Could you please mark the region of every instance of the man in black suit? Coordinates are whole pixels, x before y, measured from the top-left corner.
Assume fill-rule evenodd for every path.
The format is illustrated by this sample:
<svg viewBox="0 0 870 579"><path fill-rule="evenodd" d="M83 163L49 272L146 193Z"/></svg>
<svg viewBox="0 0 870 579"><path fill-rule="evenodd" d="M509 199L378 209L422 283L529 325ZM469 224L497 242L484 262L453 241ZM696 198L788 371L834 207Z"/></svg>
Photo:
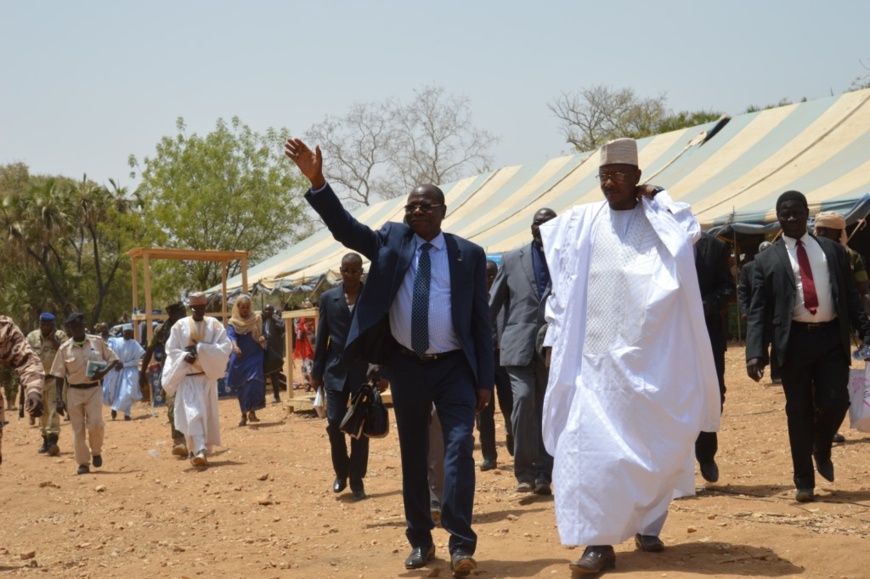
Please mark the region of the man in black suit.
<svg viewBox="0 0 870 579"><path fill-rule="evenodd" d="M436 185L420 185L408 196L404 223L388 222L378 232L357 221L345 210L323 176L321 150L311 150L299 139L290 139L285 143L285 153L312 183L305 197L326 224L336 240L370 258L370 272L353 313L343 358L346 364L360 357L369 362L388 365L402 461L406 535L413 548L404 565L408 570L423 567L435 554L427 477L428 421L433 401L441 424L445 443L442 527L450 533L449 546L453 575L466 576L478 567L473 557L478 537L471 528L475 481L473 433L475 415L490 401L493 387L493 349L488 306L484 250L477 245L440 229L447 210L443 193Z"/></svg>
<svg viewBox="0 0 870 579"><path fill-rule="evenodd" d="M348 405L349 397L358 390L366 379L368 367L363 360L354 360L348 367L341 361L351 323L351 317L362 288L361 278L363 270L361 257L355 253L348 253L342 259L340 269L342 284L323 293L320 302L320 315L316 338L312 376L312 385L317 388L325 384L327 400L327 428L335 477L332 492L339 493L345 489L349 477L353 499L358 500L366 498L363 480L366 474L369 450L369 440L367 436L351 439L351 450L348 456L345 434L339 428Z"/></svg>
<svg viewBox="0 0 870 579"><path fill-rule="evenodd" d="M266 304L262 310L263 334L266 339L266 350L264 358L264 375L267 384L271 379L273 390L273 403L280 403L280 391L282 387L286 387L286 378L283 372L285 338L286 326L280 317L275 315L274 305Z"/></svg>
<svg viewBox="0 0 870 579"><path fill-rule="evenodd" d="M753 289L752 283L755 267L755 260L745 262L741 269L737 289L737 301L740 315L744 321L748 319L748 314L750 309ZM770 376L772 384L780 384L779 368L775 360L771 360L769 355L764 359L770 363ZM772 242L764 241L759 244L756 259L758 254L772 246ZM769 328L765 339L767 344L765 351L768 353L771 340Z"/></svg>
<svg viewBox="0 0 870 579"><path fill-rule="evenodd" d="M500 364L500 355L499 340L505 324L504 310L493 324L494 363L495 369L494 382L496 395L478 416L477 425L480 435L480 443L483 460L480 467L480 471L488 471L497 468L497 457L495 423L495 398L498 397L498 404L505 423L506 439L506 449L512 457L514 453L514 442L511 418L513 406L513 397L510 378L504 368ZM498 265L494 262L488 260L486 264L487 278L487 284L490 290L498 272Z"/></svg>
<svg viewBox="0 0 870 579"><path fill-rule="evenodd" d="M727 333L722 317L722 312L734 291L734 285L729 263L730 253L726 244L711 234L703 233L695 246L695 261L705 318L705 322L710 339L719 385L720 403L723 407L726 389L725 380L725 352L727 348ZM718 482L719 470L714 458L718 448L717 432L701 432L695 444L695 452L702 477L709 482Z"/></svg>
<svg viewBox="0 0 870 579"><path fill-rule="evenodd" d="M852 279L848 256L842 246L826 238L816 238L807 234L808 206L804 194L790 190L778 198L775 210L784 235L770 249L757 255L753 281L753 294L748 319L746 353L748 375L757 382L762 378L765 361L765 322L772 323L773 356L780 365L782 382L786 400L786 410L797 500L803 502L813 501L815 484L813 460L820 475L828 481L834 481L834 468L831 458L832 438L849 406L848 383L850 359L850 323L860 331L866 344L870 338L870 322L864 312Z"/></svg>

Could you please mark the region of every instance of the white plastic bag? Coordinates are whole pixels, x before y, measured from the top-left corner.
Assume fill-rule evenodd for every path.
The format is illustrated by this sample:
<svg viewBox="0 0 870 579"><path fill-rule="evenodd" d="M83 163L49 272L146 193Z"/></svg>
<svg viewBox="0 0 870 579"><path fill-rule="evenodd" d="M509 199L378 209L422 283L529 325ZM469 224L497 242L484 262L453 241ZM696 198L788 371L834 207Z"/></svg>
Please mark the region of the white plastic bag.
<svg viewBox="0 0 870 579"><path fill-rule="evenodd" d="M319 418L326 418L326 398L324 390L322 386L317 389L314 399L313 403L313 407L317 414Z"/></svg>
<svg viewBox="0 0 870 579"><path fill-rule="evenodd" d="M850 370L849 392L850 400L850 424L852 428L864 432L870 432L870 363L863 369L854 369Z"/></svg>

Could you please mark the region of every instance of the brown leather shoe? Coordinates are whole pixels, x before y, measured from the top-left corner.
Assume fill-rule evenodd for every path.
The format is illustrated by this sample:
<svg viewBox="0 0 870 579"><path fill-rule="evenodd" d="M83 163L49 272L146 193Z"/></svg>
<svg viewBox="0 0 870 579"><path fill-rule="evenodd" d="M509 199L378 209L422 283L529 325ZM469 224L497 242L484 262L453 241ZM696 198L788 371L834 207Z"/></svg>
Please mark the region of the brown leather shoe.
<svg viewBox="0 0 870 579"><path fill-rule="evenodd" d="M568 566L573 571L585 574L595 574L615 568L615 553L612 546L587 546L581 558Z"/></svg>
<svg viewBox="0 0 870 579"><path fill-rule="evenodd" d="M462 549L456 549L451 555L451 570L453 571L454 577L462 577L466 576L477 569L477 565L472 555Z"/></svg>
<svg viewBox="0 0 870 579"><path fill-rule="evenodd" d="M637 534L635 536L635 544L638 549L645 552L660 552L664 550L665 545L658 536Z"/></svg>

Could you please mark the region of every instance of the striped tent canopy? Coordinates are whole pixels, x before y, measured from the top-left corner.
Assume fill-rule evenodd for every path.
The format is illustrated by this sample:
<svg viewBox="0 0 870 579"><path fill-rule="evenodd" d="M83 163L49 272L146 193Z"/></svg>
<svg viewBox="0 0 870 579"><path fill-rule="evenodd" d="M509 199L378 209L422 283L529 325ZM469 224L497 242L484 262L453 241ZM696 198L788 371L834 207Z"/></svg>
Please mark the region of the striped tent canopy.
<svg viewBox="0 0 870 579"><path fill-rule="evenodd" d="M811 215L826 209L849 214L850 223L865 216L870 207L870 89L756 112L638 140L640 162L644 182L666 187L674 199L691 204L704 229L728 227L749 232L764 232L776 227L774 202L781 193L794 188L808 197ZM557 158L543 163L506 167L442 186L448 208L443 228L479 244L491 255L515 248L531 241L530 226L534 212L546 206L560 213L575 205L603 199L596 177L599 168L597 151ZM337 270L341 257L348 251L324 229L248 270L251 281L289 286L311 283L312 279ZM376 229L388 221L402 221L405 198L395 198L353 211L356 219ZM240 277L228 280L228 289L240 285ZM326 173L328 178L329 158L325 150Z"/></svg>

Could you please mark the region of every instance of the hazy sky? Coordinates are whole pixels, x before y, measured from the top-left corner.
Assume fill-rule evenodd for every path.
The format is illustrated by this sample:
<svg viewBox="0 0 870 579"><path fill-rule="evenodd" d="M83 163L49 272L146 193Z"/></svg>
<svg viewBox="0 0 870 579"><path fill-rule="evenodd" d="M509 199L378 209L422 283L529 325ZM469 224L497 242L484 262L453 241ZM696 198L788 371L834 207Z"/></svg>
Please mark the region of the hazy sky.
<svg viewBox="0 0 870 579"><path fill-rule="evenodd" d="M327 115L342 115L353 102L410 99L413 89L434 84L471 99L474 124L502 138L494 150L495 167L543 161L570 151L547 104L562 93L598 84L634 88L642 97L666 94L671 109L711 109L737 114L750 105L768 105L783 99L818 98L840 93L870 65L870 1L856 0L823 3L807 1L620 1L596 2L442 1L438 2L330 1L167 2L159 1L52 2L0 0L2 31L0 38L0 164L22 161L34 172L80 177L84 173L101 183L112 177L129 187L127 157L152 155L161 136L175 134L176 117L185 117L189 131L203 134L213 129L217 119L237 116L256 131L285 126L298 135Z"/></svg>

